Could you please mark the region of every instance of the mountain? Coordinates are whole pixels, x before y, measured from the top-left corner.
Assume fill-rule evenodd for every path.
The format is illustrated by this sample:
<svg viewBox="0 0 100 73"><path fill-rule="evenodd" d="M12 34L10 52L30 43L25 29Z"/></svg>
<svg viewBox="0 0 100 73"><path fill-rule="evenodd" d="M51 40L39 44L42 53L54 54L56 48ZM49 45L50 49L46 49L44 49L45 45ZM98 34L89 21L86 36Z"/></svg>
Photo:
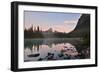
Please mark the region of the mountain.
<svg viewBox="0 0 100 73"><path fill-rule="evenodd" d="M71 36L81 37L86 36L84 35L90 36L90 14L82 14L78 21L76 28L70 33L68 34Z"/></svg>

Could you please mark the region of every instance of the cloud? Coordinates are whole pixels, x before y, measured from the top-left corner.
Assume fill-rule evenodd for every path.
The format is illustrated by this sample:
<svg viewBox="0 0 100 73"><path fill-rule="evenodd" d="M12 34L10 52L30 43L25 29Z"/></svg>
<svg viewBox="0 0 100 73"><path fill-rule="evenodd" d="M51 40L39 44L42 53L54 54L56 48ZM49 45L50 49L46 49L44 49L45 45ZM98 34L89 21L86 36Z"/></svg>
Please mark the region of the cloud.
<svg viewBox="0 0 100 73"><path fill-rule="evenodd" d="M74 26L67 25L63 24L59 25L54 25L53 27L54 31L65 32L67 33L73 30Z"/></svg>
<svg viewBox="0 0 100 73"><path fill-rule="evenodd" d="M79 20L66 20L65 22L64 20L64 24L71 25L77 24L77 21Z"/></svg>

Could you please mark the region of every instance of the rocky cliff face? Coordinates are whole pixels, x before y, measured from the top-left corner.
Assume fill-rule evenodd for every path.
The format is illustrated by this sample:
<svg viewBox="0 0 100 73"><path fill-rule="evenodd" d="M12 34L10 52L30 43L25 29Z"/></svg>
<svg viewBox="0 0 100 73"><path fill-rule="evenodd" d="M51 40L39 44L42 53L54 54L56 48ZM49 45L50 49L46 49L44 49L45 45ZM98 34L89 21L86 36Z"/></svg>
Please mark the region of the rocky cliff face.
<svg viewBox="0 0 100 73"><path fill-rule="evenodd" d="M76 27L70 34L70 35L75 36L80 36L81 37L85 35L90 35L90 14L82 14L82 15L79 19Z"/></svg>

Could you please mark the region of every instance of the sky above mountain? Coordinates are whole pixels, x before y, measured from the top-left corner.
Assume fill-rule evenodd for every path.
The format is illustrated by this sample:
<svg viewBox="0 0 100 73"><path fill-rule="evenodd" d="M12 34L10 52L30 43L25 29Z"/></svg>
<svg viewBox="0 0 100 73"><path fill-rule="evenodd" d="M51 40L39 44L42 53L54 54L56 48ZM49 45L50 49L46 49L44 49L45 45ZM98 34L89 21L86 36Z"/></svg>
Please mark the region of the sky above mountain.
<svg viewBox="0 0 100 73"><path fill-rule="evenodd" d="M72 29L73 31L76 26L79 18L80 18L81 14L79 13L68 13L54 12L44 12L30 11L24 11L24 26L27 30L28 29L32 26L33 26L33 29L37 27L38 25L42 31L48 30L50 28L54 29L52 30L55 31L63 32L67 33L72 31Z"/></svg>

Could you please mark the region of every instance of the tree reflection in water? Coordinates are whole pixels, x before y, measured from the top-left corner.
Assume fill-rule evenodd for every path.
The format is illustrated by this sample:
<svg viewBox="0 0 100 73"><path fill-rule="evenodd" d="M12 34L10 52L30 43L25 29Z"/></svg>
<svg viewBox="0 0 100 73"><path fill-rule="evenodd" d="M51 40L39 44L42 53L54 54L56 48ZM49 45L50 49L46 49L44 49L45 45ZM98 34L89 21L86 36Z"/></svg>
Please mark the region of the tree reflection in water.
<svg viewBox="0 0 100 73"><path fill-rule="evenodd" d="M56 38L58 39L28 39L26 40L25 38L24 45L24 49L25 47L24 54L24 60L25 62L30 61L44 61L53 60L57 60L72 59L83 59L91 57L89 55L89 50L87 51L87 49L84 51L85 50L81 50L78 48L76 47L80 47L77 45L80 45L81 47L82 49L82 46L79 44L81 44L82 40L79 39L81 38L71 39L66 39L64 38L60 39ZM84 52L88 51L86 52L88 53L86 55ZM66 49L67 46L67 51Z"/></svg>

